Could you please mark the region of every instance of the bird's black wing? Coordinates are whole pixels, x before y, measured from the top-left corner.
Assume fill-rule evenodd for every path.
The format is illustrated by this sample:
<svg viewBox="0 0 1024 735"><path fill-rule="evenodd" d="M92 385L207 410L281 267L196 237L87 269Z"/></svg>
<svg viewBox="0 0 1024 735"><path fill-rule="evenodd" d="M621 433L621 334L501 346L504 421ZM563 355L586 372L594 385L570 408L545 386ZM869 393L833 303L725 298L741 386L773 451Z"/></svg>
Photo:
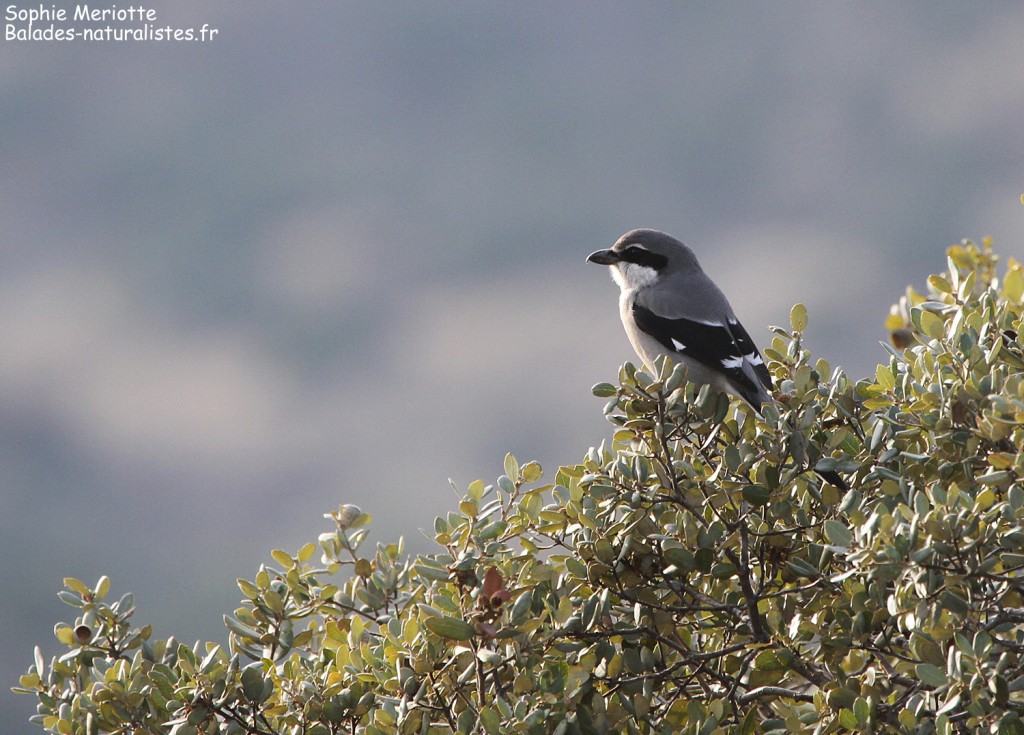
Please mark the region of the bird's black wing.
<svg viewBox="0 0 1024 735"><path fill-rule="evenodd" d="M771 390L772 382L770 373L753 341L741 323L737 320L733 320L728 323L728 327L734 338L736 346L746 362L749 363L760 384L767 390Z"/></svg>
<svg viewBox="0 0 1024 735"><path fill-rule="evenodd" d="M703 322L685 318L670 318L662 317L635 302L631 311L638 327L660 343L668 350L683 354L712 370L725 376L742 398L755 407L759 407L758 397L772 386L769 372L746 330L736 320L724 324ZM751 370L761 386L751 379Z"/></svg>

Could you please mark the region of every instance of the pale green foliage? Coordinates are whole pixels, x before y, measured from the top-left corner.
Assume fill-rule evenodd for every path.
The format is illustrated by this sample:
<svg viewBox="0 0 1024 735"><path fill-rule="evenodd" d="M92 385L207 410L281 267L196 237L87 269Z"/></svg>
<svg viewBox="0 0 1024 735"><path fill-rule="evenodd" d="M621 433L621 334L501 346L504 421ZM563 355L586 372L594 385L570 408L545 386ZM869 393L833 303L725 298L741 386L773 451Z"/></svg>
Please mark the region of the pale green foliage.
<svg viewBox="0 0 1024 735"><path fill-rule="evenodd" d="M763 417L704 388L695 396L681 366L658 364L655 376L624 365L617 384L595 385L616 428L611 446L591 449L581 464L559 468L551 485L538 485L540 466L508 458L495 485L471 484L457 510L433 523L438 552L408 560L400 542L361 555L368 517L349 505L330 515L336 528L292 555L277 550L251 581L239 580L244 604L227 619L230 647L149 640L149 630L128 627L131 598L106 606L106 579L94 589L70 579L62 596L80 615L73 626L58 625L57 637L69 650L46 667L40 654L20 686L40 698L39 724L57 733L438 733L548 733L1024 732L1024 527L1024 353L1020 339L1024 274L1014 261L999 283L991 250L966 243L950 250L949 273L930 278L927 298L910 291L889 317L895 338L913 347L892 350L873 378L855 384L820 360L813 364L801 341L808 314L799 304L765 353L779 390ZM844 494L819 480L810 469L841 471L853 489Z"/></svg>

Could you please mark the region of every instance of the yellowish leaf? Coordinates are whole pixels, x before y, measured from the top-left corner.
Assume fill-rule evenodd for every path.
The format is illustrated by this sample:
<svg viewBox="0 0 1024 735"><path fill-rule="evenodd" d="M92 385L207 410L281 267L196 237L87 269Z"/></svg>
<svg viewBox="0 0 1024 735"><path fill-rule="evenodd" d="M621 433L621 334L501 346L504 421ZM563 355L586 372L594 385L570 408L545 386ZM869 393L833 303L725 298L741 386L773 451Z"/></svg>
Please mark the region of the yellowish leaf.
<svg viewBox="0 0 1024 735"><path fill-rule="evenodd" d="M940 339L944 334L944 324L941 317L932 312L926 311L922 311L920 317L920 327L922 332L927 336L933 339Z"/></svg>
<svg viewBox="0 0 1024 735"><path fill-rule="evenodd" d="M906 326L904 318L895 307L886 318L884 325L886 330L893 331L902 328Z"/></svg>
<svg viewBox="0 0 1024 735"><path fill-rule="evenodd" d="M801 303L797 303L791 308L790 319L791 328L797 332L803 332L806 328L808 319L806 307Z"/></svg>
<svg viewBox="0 0 1024 735"><path fill-rule="evenodd" d="M1024 295L1024 269L1015 261L1011 260L1009 264L1009 269L1003 281L1003 295L1006 300L1012 303L1020 303Z"/></svg>

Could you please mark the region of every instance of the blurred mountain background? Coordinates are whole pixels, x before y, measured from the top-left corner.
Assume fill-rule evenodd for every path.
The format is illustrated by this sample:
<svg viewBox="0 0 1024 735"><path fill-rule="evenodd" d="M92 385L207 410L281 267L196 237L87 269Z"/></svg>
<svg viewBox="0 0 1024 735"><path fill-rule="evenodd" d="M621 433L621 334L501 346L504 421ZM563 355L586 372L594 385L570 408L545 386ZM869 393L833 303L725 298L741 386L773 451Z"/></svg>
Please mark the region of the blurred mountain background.
<svg viewBox="0 0 1024 735"><path fill-rule="evenodd" d="M448 482L494 481L506 450L548 469L577 460L612 433L589 389L634 356L618 323L616 286L584 257L635 226L662 228L691 245L761 346L797 300L809 306L811 350L858 378L873 372L889 304L945 264L944 248L961 239L991 235L1001 253L1020 258L1024 216L1024 5L1018 2L677 3L531 2L192 2L154 3L158 26L217 28L212 42L18 42L0 44L0 532L4 589L0 602L0 718L7 733L32 733L33 700L8 693L40 643L47 658L59 652L52 625L74 613L55 598L63 577L113 577L112 593L136 592L139 623L151 622L157 636L227 641L221 618L238 604L234 578L251 577L273 548L295 549L330 527L321 515L348 501L375 515L372 541L405 539L413 552L432 548L419 531L456 503Z"/></svg>

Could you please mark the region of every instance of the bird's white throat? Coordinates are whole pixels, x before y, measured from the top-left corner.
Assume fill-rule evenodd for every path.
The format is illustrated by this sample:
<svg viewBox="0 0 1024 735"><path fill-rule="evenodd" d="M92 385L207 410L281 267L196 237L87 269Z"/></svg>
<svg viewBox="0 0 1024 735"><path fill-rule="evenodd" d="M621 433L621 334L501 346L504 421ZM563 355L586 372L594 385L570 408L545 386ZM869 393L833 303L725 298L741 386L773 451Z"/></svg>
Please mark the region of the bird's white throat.
<svg viewBox="0 0 1024 735"><path fill-rule="evenodd" d="M653 284L658 279L658 272L651 267L629 262L621 262L610 269L613 279L623 292L639 290Z"/></svg>

